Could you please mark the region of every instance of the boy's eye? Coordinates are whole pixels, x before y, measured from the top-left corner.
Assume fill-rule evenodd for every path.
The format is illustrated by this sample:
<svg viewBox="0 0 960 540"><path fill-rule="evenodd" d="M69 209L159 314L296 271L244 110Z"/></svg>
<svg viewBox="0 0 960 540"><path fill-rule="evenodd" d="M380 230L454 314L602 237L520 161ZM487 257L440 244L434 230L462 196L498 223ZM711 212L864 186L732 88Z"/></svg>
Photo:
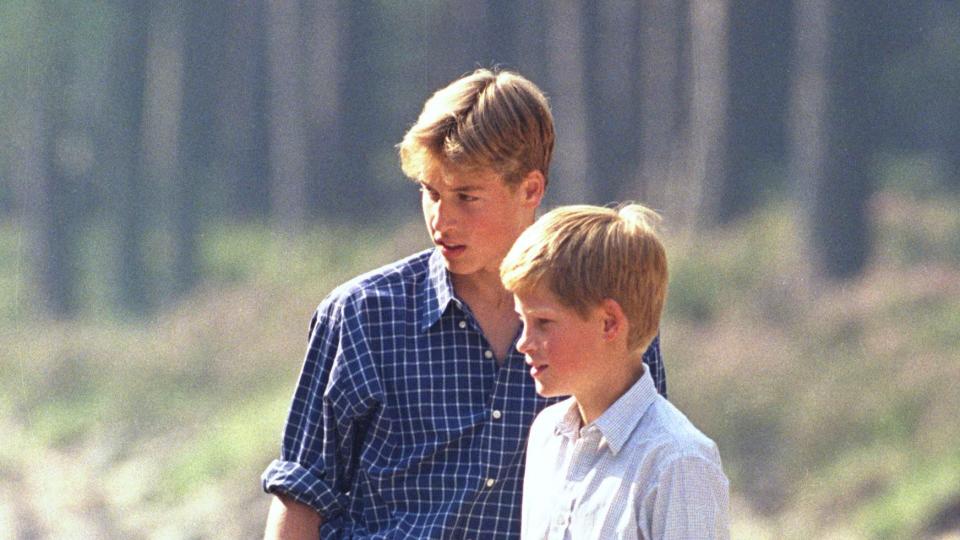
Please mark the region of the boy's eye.
<svg viewBox="0 0 960 540"><path fill-rule="evenodd" d="M478 197L462 193L461 192L458 196L459 200L463 202L473 202L478 200Z"/></svg>

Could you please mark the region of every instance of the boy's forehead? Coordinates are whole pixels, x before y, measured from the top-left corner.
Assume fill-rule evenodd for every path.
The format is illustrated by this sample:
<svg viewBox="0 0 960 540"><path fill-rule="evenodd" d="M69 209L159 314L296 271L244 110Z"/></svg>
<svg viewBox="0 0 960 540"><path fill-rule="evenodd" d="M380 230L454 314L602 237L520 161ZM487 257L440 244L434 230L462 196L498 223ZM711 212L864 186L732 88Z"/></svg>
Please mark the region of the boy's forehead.
<svg viewBox="0 0 960 540"><path fill-rule="evenodd" d="M479 168L467 168L448 165L435 165L425 169L420 182L433 187L444 187L452 189L481 189L493 187L498 184L506 185L494 170Z"/></svg>
<svg viewBox="0 0 960 540"><path fill-rule="evenodd" d="M553 293L546 287L542 285L538 285L523 291L518 291L514 293L514 299L515 309L519 311L535 312L564 309L562 305Z"/></svg>

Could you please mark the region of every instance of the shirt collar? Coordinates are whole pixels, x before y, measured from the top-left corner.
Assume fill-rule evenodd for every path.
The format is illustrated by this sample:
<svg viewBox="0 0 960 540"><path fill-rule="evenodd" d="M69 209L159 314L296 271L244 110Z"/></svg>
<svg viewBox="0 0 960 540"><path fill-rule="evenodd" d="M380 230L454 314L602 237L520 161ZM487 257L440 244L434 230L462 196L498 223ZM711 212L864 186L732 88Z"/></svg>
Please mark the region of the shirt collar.
<svg viewBox="0 0 960 540"><path fill-rule="evenodd" d="M435 248L428 259L428 275L423 285L420 323L421 330L424 331L437 322L451 301L456 301L449 273L444 264L440 251Z"/></svg>
<svg viewBox="0 0 960 540"><path fill-rule="evenodd" d="M648 366L644 365L644 372L640 379L598 418L584 429L596 428L615 456L618 453L658 395ZM555 433L572 439L576 439L580 430L580 415L575 399L570 398L569 408L557 424Z"/></svg>

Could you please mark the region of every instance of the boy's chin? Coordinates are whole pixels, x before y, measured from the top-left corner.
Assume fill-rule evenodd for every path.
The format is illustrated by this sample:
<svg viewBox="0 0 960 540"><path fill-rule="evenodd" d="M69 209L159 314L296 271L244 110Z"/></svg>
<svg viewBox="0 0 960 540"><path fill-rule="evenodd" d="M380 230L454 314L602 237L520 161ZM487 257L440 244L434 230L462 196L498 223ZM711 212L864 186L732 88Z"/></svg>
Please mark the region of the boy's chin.
<svg viewBox="0 0 960 540"><path fill-rule="evenodd" d="M538 395L545 398L549 398L561 396L562 394L545 387L541 383L537 382L535 384L535 388Z"/></svg>

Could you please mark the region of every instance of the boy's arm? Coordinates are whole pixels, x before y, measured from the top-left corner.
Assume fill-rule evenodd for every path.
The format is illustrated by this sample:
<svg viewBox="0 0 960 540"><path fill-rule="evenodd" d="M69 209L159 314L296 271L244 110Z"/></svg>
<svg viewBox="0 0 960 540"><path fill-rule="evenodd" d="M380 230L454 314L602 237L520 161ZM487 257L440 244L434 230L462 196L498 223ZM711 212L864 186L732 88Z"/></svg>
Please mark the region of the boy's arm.
<svg viewBox="0 0 960 540"><path fill-rule="evenodd" d="M650 520L648 524L652 538L665 540L695 538L709 540L729 538L729 483L718 462L698 454L683 454L664 467L651 494L652 498L647 514Z"/></svg>
<svg viewBox="0 0 960 540"><path fill-rule="evenodd" d="M379 400L379 384L375 370L369 366L370 356L365 328L356 303L347 298L328 297L317 311L311 323L310 342L284 431L280 459L274 460L262 474L263 490L277 496L268 516L269 532L280 524L295 530L302 525L319 527L323 522L333 520L349 505L349 489L357 460L354 452L359 451L356 438L362 436L362 425Z"/></svg>
<svg viewBox="0 0 960 540"><path fill-rule="evenodd" d="M312 508L281 495L275 495L272 502L269 512L264 536L264 540L319 540L319 528L322 523L322 517Z"/></svg>

